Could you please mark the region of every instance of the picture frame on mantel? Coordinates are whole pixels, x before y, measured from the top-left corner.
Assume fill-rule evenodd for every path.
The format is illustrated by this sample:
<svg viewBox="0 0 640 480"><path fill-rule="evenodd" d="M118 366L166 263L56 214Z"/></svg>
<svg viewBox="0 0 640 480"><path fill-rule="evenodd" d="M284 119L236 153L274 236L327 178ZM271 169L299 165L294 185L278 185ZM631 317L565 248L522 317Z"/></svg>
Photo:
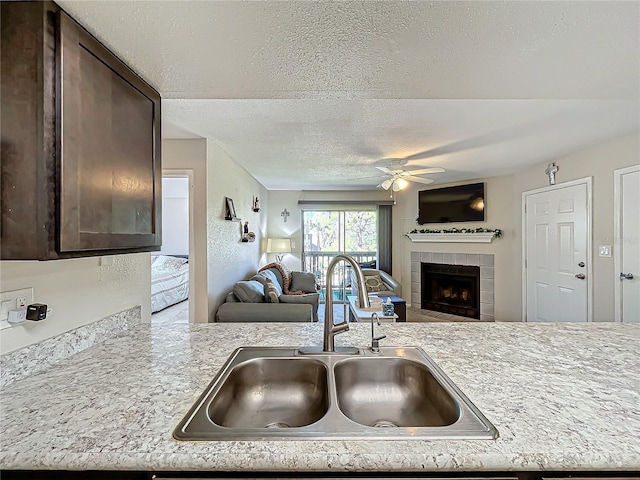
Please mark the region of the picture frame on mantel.
<svg viewBox="0 0 640 480"><path fill-rule="evenodd" d="M238 219L235 208L233 200L229 197L225 197L226 210L226 214L225 219L228 220L233 221L237 221Z"/></svg>

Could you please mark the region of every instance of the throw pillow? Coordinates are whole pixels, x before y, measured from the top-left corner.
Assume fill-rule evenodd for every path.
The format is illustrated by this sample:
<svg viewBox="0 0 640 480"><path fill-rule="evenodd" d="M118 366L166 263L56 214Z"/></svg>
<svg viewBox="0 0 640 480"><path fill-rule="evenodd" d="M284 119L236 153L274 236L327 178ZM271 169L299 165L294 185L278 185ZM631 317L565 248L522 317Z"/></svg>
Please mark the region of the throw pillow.
<svg viewBox="0 0 640 480"><path fill-rule="evenodd" d="M314 273L295 271L291 273L292 279L290 289L292 291L301 291L307 293L316 293L316 279Z"/></svg>
<svg viewBox="0 0 640 480"><path fill-rule="evenodd" d="M384 283L379 275L369 275L365 277L365 284L368 292L377 292L389 290L392 290L388 285Z"/></svg>
<svg viewBox="0 0 640 480"><path fill-rule="evenodd" d="M265 301L264 294L264 286L260 282L253 280L247 281L240 281L235 284L233 288L233 292L240 301L246 303L262 303Z"/></svg>
<svg viewBox="0 0 640 480"><path fill-rule="evenodd" d="M270 270L265 270L260 272L253 276L250 280L255 280L266 286L266 283L269 281L273 282L275 288L279 296L283 293L281 286L276 275L273 270L269 269Z"/></svg>
<svg viewBox="0 0 640 480"><path fill-rule="evenodd" d="M271 281L267 279L264 289L264 296L267 303L279 303L279 296L275 284Z"/></svg>

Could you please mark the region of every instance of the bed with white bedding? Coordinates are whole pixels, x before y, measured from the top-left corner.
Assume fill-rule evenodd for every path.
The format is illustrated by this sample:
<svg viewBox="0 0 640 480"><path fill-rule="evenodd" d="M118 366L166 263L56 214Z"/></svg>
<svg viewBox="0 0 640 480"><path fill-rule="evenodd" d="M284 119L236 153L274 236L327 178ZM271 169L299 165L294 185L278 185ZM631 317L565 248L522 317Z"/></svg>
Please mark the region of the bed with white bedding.
<svg viewBox="0 0 640 480"><path fill-rule="evenodd" d="M175 256L159 255L152 257L151 272L151 307L152 313L156 312L187 299L189 295L189 268L188 259Z"/></svg>

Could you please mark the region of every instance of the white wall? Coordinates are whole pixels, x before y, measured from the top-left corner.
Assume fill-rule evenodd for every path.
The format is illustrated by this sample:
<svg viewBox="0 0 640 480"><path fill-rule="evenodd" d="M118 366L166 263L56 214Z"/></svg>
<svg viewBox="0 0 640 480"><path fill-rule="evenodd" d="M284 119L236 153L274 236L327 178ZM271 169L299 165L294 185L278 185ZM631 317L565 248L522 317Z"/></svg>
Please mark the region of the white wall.
<svg viewBox="0 0 640 480"><path fill-rule="evenodd" d="M269 210L269 196L267 190L225 152L211 140L207 142L207 231L206 235L208 259L207 263L208 279L208 320L214 321L215 312L236 281L248 278L258 271L262 250L262 240L265 235L267 218ZM233 199L237 216L242 219L242 223L225 220L225 196ZM255 242L241 243L242 227L245 221L249 221L249 230L256 234ZM261 213L254 213L252 209L254 196L260 198Z"/></svg>
<svg viewBox="0 0 640 480"><path fill-rule="evenodd" d="M161 253L168 255L188 255L189 251L189 177L163 177L162 184L162 244Z"/></svg>
<svg viewBox="0 0 640 480"><path fill-rule="evenodd" d="M189 305L192 311L195 323L208 323L207 278L207 139L166 139L162 141L163 157L163 171L188 170L192 172L193 189L191 193L193 202L193 227L194 235L191 241L193 246L190 255L190 270L191 276Z"/></svg>
<svg viewBox="0 0 640 480"><path fill-rule="evenodd" d="M52 311L46 320L39 322L29 322L0 331L0 353L6 353L96 321L108 316L141 304L143 322L150 322L150 253L139 253L104 257L113 263L108 266L100 266L100 257L47 261L0 261L0 287L2 291L33 287L35 302L47 304Z"/></svg>

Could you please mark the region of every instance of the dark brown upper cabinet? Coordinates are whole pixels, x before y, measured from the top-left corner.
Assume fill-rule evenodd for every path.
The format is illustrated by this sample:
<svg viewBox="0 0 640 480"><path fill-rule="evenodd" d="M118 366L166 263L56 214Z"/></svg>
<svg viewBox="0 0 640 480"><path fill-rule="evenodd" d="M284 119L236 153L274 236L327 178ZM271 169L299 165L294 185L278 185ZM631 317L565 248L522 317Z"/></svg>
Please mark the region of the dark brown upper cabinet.
<svg viewBox="0 0 640 480"><path fill-rule="evenodd" d="M2 39L1 54L2 217L0 253L3 260L51 259L159 250L161 243L161 204L160 95L97 40L52 2L3 2L1 6Z"/></svg>

